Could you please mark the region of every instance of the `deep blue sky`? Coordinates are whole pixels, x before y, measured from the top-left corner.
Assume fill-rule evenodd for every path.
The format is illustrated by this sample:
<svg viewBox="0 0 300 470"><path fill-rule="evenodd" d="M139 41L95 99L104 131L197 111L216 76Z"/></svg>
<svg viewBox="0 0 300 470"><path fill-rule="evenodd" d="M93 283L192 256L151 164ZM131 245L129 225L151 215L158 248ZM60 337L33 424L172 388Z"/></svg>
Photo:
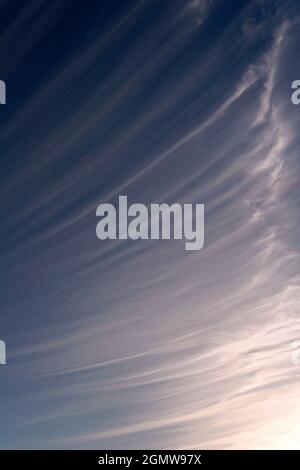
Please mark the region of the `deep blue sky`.
<svg viewBox="0 0 300 470"><path fill-rule="evenodd" d="M43 0L23 2L0 0L0 78L7 84L7 104L0 107L0 339L7 341L8 365L0 368L0 448L294 448L299 442L299 368L290 363L292 343L300 338L299 317L299 141L300 107L290 104L291 82L300 78L299 2L279 0L234 1L227 0L107 1ZM204 203L206 208L205 247L201 252L185 253L182 241L99 241L96 237L96 207L102 202L116 202L119 194L126 194L131 202Z"/></svg>

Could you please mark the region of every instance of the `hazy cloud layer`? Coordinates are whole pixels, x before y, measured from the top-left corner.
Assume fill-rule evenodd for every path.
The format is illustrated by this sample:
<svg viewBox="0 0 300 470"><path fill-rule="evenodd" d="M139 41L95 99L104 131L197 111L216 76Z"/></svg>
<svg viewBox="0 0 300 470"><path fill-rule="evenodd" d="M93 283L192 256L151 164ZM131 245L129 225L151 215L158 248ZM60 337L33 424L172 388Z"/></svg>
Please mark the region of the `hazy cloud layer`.
<svg viewBox="0 0 300 470"><path fill-rule="evenodd" d="M299 418L300 367L291 364L292 343L300 338L299 205L299 139L300 109L290 103L291 82L299 77L299 15L293 1L252 1L230 2L221 0L89 2L68 1L38 2L32 1L11 6L9 1L1 3L1 78L7 82L8 104L0 108L1 186L1 252L0 337L8 343L8 365L0 368L0 448L297 448L300 439ZM117 201L118 194L126 194L131 202L205 203L205 248L198 252L185 252L183 241L98 241L95 233L97 204Z"/></svg>

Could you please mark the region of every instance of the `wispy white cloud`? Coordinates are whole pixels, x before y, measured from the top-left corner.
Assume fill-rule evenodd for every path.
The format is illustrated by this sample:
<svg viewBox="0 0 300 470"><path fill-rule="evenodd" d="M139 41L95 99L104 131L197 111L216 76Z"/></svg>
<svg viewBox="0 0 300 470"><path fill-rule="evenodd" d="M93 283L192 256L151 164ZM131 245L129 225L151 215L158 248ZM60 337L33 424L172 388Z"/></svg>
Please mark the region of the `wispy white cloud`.
<svg viewBox="0 0 300 470"><path fill-rule="evenodd" d="M141 35L145 42L132 43L113 68L109 79L92 88L85 101L78 91L78 109L66 117L63 127L55 122L55 112L46 123L51 125L40 140L40 130L11 143L11 139L37 110L51 109L46 97L71 85L72 75L81 76L101 58L147 13L148 3L139 2L104 38L100 35L89 46L19 112L16 121L5 124L1 142L17 155L28 139L35 144L25 158L33 165L23 174L23 160L14 181L9 180L0 191L8 198L2 214L8 236L3 240L7 287L13 281L15 290L5 289L5 315L19 326L10 337L14 344L7 379L10 405L21 411L8 421L24 436L24 447L35 446L82 448L282 448L295 446L298 433L296 418L299 408L297 401L299 371L290 361L291 345L299 336L299 248L293 236L297 227L297 201L289 194L298 175L295 117L284 105L285 96L278 84L285 41L293 25L285 22L274 33L272 46L258 51L243 36L230 40L234 31L241 31L248 11L243 11L220 35L208 53L199 56L190 46L195 44L189 15L206 17L213 3L195 1L186 3L167 24L159 18ZM99 243L95 236L95 209L100 200L113 200L119 193L127 193L132 200L205 202L206 208L206 249L192 256L184 252L180 243ZM56 439L34 436L45 430L55 430ZM16 190L22 199L21 207L12 196ZM6 409L0 418L8 422Z"/></svg>

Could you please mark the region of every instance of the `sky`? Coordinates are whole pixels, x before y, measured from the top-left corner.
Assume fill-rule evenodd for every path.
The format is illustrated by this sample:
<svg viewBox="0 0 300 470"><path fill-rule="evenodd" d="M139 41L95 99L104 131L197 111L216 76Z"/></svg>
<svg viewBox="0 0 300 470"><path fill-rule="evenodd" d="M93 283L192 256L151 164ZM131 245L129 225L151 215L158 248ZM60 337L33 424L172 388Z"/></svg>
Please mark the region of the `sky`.
<svg viewBox="0 0 300 470"><path fill-rule="evenodd" d="M7 104L0 107L0 338L7 344L7 365L0 367L0 449L300 449L300 366L290 361L294 342L300 340L300 282L299 149L300 108L291 103L291 82L300 78L300 9L297 0L165 0L100 1L59 0L0 1L0 77L7 85ZM185 251L182 240L99 240L96 236L96 207L101 203L116 203L120 195L127 195L130 203L200 203L205 205L205 245L201 251Z"/></svg>

